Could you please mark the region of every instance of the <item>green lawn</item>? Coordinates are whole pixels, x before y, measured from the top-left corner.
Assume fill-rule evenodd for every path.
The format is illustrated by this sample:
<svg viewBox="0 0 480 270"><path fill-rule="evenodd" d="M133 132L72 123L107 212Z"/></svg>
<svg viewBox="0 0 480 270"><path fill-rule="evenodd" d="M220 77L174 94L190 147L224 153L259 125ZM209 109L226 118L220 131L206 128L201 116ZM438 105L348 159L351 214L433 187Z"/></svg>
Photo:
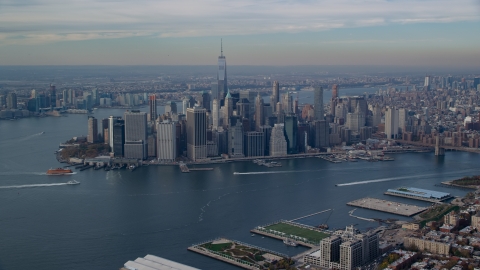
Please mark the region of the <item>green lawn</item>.
<svg viewBox="0 0 480 270"><path fill-rule="evenodd" d="M295 226L283 223L277 223L264 228L268 229L273 230L284 233L288 235L294 235L296 236L305 238L309 240L309 241L318 242L325 238L329 236L328 234L320 232L302 228Z"/></svg>
<svg viewBox="0 0 480 270"><path fill-rule="evenodd" d="M202 245L204 247L210 250L220 252L225 250L231 248L232 244L231 241L230 243L214 244L209 243Z"/></svg>

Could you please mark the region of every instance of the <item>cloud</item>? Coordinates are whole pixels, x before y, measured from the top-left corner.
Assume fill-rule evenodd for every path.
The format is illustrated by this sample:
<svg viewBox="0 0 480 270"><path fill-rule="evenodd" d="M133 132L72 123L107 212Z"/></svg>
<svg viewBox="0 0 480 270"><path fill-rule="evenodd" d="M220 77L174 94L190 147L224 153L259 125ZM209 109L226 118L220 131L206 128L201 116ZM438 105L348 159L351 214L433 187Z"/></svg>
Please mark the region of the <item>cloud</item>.
<svg viewBox="0 0 480 270"><path fill-rule="evenodd" d="M445 23L463 21L478 21L477 1L473 0L343 0L184 0L106 0L3 0L0 10L0 44L29 44L64 41L119 38L139 36L166 37L191 37L241 35L273 33L285 33L312 32L340 28L350 28L397 24L422 23Z"/></svg>

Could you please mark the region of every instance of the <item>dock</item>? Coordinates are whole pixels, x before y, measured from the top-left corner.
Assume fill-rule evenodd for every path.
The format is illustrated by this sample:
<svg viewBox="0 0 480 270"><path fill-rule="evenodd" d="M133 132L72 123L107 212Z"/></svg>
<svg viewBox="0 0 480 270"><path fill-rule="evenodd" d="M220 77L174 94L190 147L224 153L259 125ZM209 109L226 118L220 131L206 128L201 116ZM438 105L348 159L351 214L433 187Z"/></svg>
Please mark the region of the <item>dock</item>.
<svg viewBox="0 0 480 270"><path fill-rule="evenodd" d="M192 171L211 171L215 168L188 168L188 166L184 163L180 163L179 165L180 169L182 172L183 173L188 173Z"/></svg>
<svg viewBox="0 0 480 270"><path fill-rule="evenodd" d="M389 189L383 194L394 196L412 199L430 202L435 203L439 203L446 200L453 198L449 193L435 191L429 190L410 187L402 187L394 189Z"/></svg>
<svg viewBox="0 0 480 270"><path fill-rule="evenodd" d="M337 159L325 156L318 156L318 158L323 159L330 162L335 163L341 163L341 161Z"/></svg>
<svg viewBox="0 0 480 270"><path fill-rule="evenodd" d="M347 205L362 208L384 212L398 215L410 217L427 210L427 207L421 207L419 206L406 204L390 201L378 199L366 197L366 198L359 199L354 201L348 202Z"/></svg>

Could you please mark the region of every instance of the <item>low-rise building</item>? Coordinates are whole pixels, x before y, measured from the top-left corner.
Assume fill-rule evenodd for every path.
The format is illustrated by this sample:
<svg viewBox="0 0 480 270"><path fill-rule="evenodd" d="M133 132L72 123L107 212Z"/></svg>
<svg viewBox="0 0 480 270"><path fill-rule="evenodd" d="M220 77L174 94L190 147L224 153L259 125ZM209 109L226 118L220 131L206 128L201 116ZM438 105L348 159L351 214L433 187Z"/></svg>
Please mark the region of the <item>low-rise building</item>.
<svg viewBox="0 0 480 270"><path fill-rule="evenodd" d="M448 243L433 241L431 240L412 237L405 237L404 240L404 245L407 247L415 247L422 251L425 251L437 254L444 255L449 255L450 249L450 244Z"/></svg>

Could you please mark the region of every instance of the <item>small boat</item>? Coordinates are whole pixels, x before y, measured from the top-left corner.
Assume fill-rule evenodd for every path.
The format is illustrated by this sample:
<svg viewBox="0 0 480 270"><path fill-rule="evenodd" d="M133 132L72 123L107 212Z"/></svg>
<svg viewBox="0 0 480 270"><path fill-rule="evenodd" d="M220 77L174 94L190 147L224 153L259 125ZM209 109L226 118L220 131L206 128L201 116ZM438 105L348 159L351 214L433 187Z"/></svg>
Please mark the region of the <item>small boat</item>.
<svg viewBox="0 0 480 270"><path fill-rule="evenodd" d="M250 236L254 237L256 235L253 234Z"/></svg>
<svg viewBox="0 0 480 270"><path fill-rule="evenodd" d="M67 184L72 185L76 185L81 183L75 180L70 180L72 181L68 181Z"/></svg>
<svg viewBox="0 0 480 270"><path fill-rule="evenodd" d="M289 246L297 247L295 246L299 245L294 241L290 239L286 238L283 240L283 243Z"/></svg>
<svg viewBox="0 0 480 270"><path fill-rule="evenodd" d="M235 172L232 174L236 175L241 174L239 172Z"/></svg>
<svg viewBox="0 0 480 270"><path fill-rule="evenodd" d="M71 174L73 173L72 170L68 169L58 168L56 169L50 169L45 173L48 175L60 175Z"/></svg>
<svg viewBox="0 0 480 270"><path fill-rule="evenodd" d="M44 132L43 130L40 134L41 135L46 133Z"/></svg>

